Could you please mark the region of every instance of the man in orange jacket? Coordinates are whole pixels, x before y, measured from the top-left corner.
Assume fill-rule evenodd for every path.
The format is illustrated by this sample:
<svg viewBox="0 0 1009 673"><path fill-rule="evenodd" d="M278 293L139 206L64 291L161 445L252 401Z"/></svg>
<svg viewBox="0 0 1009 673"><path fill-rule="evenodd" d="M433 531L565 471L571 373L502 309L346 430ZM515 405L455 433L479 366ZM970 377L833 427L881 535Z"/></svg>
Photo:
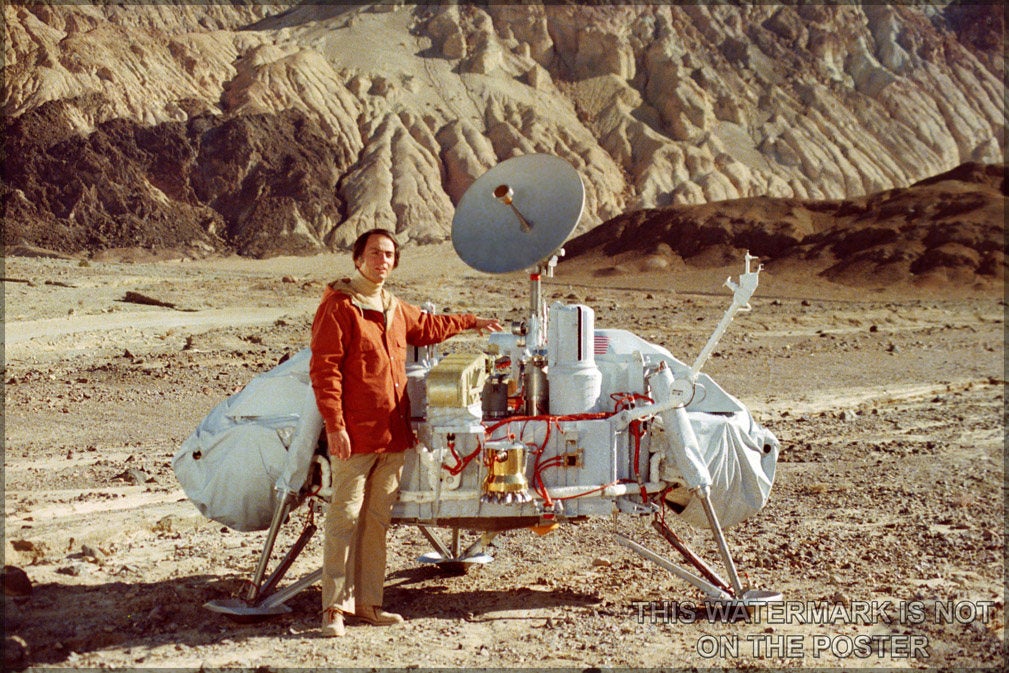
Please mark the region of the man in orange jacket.
<svg viewBox="0 0 1009 673"><path fill-rule="evenodd" d="M312 326L310 376L320 412L324 420L332 473L333 494L325 522L322 594L324 636L339 636L344 634L344 615L351 614L373 625L389 625L404 621L401 616L381 609L386 562L386 534L397 495L406 451L415 444L406 389L406 345L422 346L439 343L467 329L498 331L502 328L497 320L479 318L471 314L432 315L399 300L382 286L398 263L401 252L393 232L376 228L361 235L353 246L353 259L357 272L353 278L336 281L327 287Z"/></svg>

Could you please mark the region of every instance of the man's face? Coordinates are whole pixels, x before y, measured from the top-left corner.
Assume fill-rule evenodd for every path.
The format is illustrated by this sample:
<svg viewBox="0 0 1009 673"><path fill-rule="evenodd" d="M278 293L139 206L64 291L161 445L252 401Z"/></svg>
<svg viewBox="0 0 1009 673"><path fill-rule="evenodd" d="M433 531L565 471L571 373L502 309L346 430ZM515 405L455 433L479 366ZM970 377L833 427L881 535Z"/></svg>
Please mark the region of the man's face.
<svg viewBox="0 0 1009 673"><path fill-rule="evenodd" d="M395 261L395 246L392 240L382 234L373 234L369 238L365 246L363 253L356 263L357 267L365 277L375 283L381 283L385 281L393 269Z"/></svg>

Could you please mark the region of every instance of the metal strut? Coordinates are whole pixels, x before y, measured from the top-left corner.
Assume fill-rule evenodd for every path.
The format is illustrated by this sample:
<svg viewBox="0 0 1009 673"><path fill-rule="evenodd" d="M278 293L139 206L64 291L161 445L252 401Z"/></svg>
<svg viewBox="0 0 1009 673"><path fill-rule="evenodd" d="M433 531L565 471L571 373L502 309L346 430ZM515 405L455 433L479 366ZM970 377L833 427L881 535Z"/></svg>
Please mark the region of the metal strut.
<svg viewBox="0 0 1009 673"><path fill-rule="evenodd" d="M736 596L741 597L744 592L736 568L716 514L710 500L708 487L698 488L696 494L703 506L724 564L727 571Z"/></svg>
<svg viewBox="0 0 1009 673"><path fill-rule="evenodd" d="M727 592L731 593L732 589L706 562L690 549L674 531L662 520L657 515L653 520L652 525L684 558L688 562L700 571L703 576L713 584Z"/></svg>
<svg viewBox="0 0 1009 673"><path fill-rule="evenodd" d="M261 584L265 575L267 565L281 527L297 501L296 494L288 492L277 506L275 510L260 559L252 581L246 592L245 599L249 602L254 602L259 593Z"/></svg>
<svg viewBox="0 0 1009 673"><path fill-rule="evenodd" d="M651 550L643 546L620 533L615 534L618 543L628 548L700 589L707 595L722 600L730 600L733 596L728 592L672 562Z"/></svg>
<svg viewBox="0 0 1009 673"><path fill-rule="evenodd" d="M642 545L621 534L616 532L617 542L628 548L698 588L706 594L709 599L739 605L751 610L765 604L782 600L782 595L775 591L750 589L744 591L716 514L710 502L708 488L698 488L693 492L701 500L722 559L730 578L731 586L724 581L704 560L699 557L658 517L653 518L653 527L692 565L705 577L700 577Z"/></svg>
<svg viewBox="0 0 1009 673"><path fill-rule="evenodd" d="M482 532L476 540L463 550L461 543L460 532L458 528L453 528L451 544L447 546L432 533L428 525L418 524L419 529L435 550L422 555L417 560L423 563L435 564L444 569L454 572L465 572L472 564L486 564L493 560L492 556L486 551L499 532L493 531Z"/></svg>
<svg viewBox="0 0 1009 673"><path fill-rule="evenodd" d="M321 578L322 569L315 571L282 590L276 591L277 586L318 529L310 518L298 538L279 563L264 584L263 580L280 529L290 512L298 502L297 494L288 493L277 505L254 576L241 598L218 599L207 602L204 607L212 611L224 614L238 621L252 621L291 611L284 603L289 599Z"/></svg>

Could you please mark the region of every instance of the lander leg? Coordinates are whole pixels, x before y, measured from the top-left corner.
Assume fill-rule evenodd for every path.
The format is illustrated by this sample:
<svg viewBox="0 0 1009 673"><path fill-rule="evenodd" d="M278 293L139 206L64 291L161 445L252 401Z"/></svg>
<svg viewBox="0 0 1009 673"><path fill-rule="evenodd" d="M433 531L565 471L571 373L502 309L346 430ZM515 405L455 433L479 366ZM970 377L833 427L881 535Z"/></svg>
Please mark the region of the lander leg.
<svg viewBox="0 0 1009 673"><path fill-rule="evenodd" d="M695 493L703 502L722 559L730 578L731 586L727 585L706 563L684 544L658 519L654 522L657 529L704 577L699 576L624 535L616 533L617 542L656 564L701 590L709 601L741 606L747 610L752 610L768 603L782 601L782 596L779 592L743 588L716 515L705 496Z"/></svg>
<svg viewBox="0 0 1009 673"><path fill-rule="evenodd" d="M286 601L321 579L322 572L320 568L280 591L276 591L277 586L317 529L310 518L301 534L267 580L263 581L278 534L288 515L298 503L296 494L288 493L277 505L253 579L247 587L243 597L239 598L220 599L207 602L204 607L212 611L224 614L238 622L251 622L290 612L290 608L285 605Z"/></svg>
<svg viewBox="0 0 1009 673"><path fill-rule="evenodd" d="M626 536L617 533L616 538L619 543L677 576L700 589L710 598L721 600L729 600L733 597L723 589L694 574Z"/></svg>
<svg viewBox="0 0 1009 673"><path fill-rule="evenodd" d="M711 504L708 486L697 489L696 495L703 505L707 519L711 528L723 562L728 573L736 596L740 596L744 593L739 579L737 570L726 541L716 514Z"/></svg>
<svg viewBox="0 0 1009 673"><path fill-rule="evenodd" d="M418 561L424 563L435 564L444 571L453 574L464 574L471 566L485 564L492 561L493 557L490 553L491 545L498 532L494 531L484 532L471 544L463 550L461 544L460 530L456 528L452 529L452 537L450 546L446 546L442 541L438 539L428 526L421 525L417 526L435 550L419 557Z"/></svg>
<svg viewBox="0 0 1009 673"><path fill-rule="evenodd" d="M704 577L717 587L727 592L731 591L730 586L702 559L693 552L668 526L660 517L654 517L653 526L684 558L688 562L698 569Z"/></svg>

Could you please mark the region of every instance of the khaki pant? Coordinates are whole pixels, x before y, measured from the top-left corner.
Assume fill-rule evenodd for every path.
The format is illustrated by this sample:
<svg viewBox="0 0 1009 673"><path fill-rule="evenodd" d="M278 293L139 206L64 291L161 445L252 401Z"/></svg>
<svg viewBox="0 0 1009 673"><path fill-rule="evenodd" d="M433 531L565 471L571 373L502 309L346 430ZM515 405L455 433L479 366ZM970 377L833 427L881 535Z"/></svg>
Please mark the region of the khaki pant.
<svg viewBox="0 0 1009 673"><path fill-rule="evenodd" d="M354 613L357 606L382 606L386 563L386 535L391 522L392 509L397 497L405 456L403 452L374 454L354 454L345 461L330 455L333 493L324 525L324 550L322 584L322 610L334 607L346 613Z"/></svg>

